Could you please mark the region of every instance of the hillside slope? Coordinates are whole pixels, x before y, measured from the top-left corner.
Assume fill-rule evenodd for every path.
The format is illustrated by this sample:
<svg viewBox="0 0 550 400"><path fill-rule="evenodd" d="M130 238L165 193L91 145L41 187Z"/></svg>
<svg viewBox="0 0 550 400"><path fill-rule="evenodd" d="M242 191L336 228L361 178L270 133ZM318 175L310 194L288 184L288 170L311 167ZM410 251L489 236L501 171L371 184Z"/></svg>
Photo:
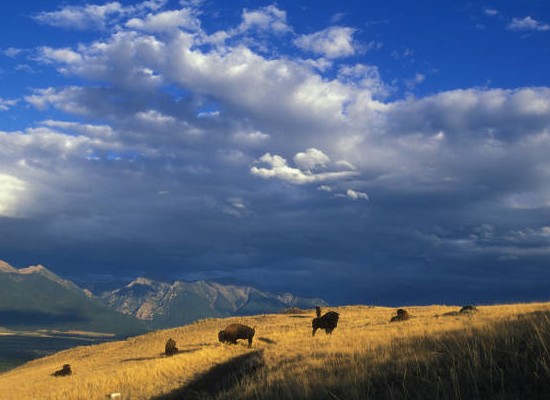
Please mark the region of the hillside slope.
<svg viewBox="0 0 550 400"><path fill-rule="evenodd" d="M0 375L3 399L39 398L44 399L101 399L113 392L121 393L124 399L218 398L223 399L293 399L437 398L446 399L475 398L542 398L550 392L550 356L546 347L550 340L550 303L479 307L479 312L472 315L440 316L459 308L446 306L412 307L407 309L414 317L407 321L390 323L389 318L396 313L394 308L353 306L335 308L341 315L338 327L331 336L320 333L311 338L311 318L315 313L288 315L265 315L237 318L203 320L183 327L154 332L122 341L71 349L29 363L16 369ZM256 336L251 350L242 342L237 345L223 345L217 342L217 332L231 322L242 322L256 327ZM163 357L164 345L169 336L176 341L181 352L173 357ZM75 373L71 377L55 378L50 374L68 362Z"/></svg>
<svg viewBox="0 0 550 400"><path fill-rule="evenodd" d="M138 334L148 330L146 324L133 317L111 310L89 296L86 292L70 281L62 279L41 265L20 269L15 269L3 261L0 265L0 322L2 326L16 330L54 329L59 330L77 330L109 333L125 336Z"/></svg>

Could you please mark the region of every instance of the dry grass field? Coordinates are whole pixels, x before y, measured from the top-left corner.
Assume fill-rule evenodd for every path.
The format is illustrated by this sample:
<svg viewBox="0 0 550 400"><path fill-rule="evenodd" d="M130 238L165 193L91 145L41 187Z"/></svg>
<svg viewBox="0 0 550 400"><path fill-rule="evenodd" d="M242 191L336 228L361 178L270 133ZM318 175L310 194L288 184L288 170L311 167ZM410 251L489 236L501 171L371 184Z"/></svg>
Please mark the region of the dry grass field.
<svg viewBox="0 0 550 400"><path fill-rule="evenodd" d="M74 348L34 361L0 375L0 398L5 399L105 399L110 393L121 393L121 399L434 399L511 399L550 398L550 303L483 306L473 315L441 316L460 307L448 306L406 307L413 318L407 321L389 323L396 308L353 306L331 308L341 314L338 327L330 337L321 331L311 338L311 320L315 314L314 309L305 314L264 315L236 318L203 320L184 327L154 332L122 341ZM216 332L234 321L257 327L251 350L243 340L237 345L219 344ZM180 351L173 357L163 356L164 345L169 336L175 340ZM65 378L50 376L64 364L70 364L74 374Z"/></svg>

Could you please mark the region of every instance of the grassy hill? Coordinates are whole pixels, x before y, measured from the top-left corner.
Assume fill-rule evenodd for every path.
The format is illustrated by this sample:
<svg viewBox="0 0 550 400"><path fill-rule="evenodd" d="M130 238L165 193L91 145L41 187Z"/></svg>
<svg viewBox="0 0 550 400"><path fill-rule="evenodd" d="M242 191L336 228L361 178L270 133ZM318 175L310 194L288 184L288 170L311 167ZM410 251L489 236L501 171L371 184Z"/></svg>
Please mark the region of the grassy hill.
<svg viewBox="0 0 550 400"><path fill-rule="evenodd" d="M340 323L331 337L320 332L311 338L311 318L315 315L312 309L309 314L262 315L258 316L204 320L178 328L154 332L122 341L75 348L33 361L0 376L3 399L101 399L113 392L121 393L123 399L192 399L196 398L247 399L515 399L547 398L550 391L550 303L481 306L475 315L441 316L459 307L444 306L409 307L407 311L415 317L407 321L388 323L396 309L382 307L352 306L332 308L340 313ZM252 348L248 349L244 342L235 346L218 344L217 332L231 322L241 322L256 327L256 336ZM177 342L180 353L172 357L163 357L164 344L170 336ZM68 362L75 373L70 377L54 378L50 374Z"/></svg>
<svg viewBox="0 0 550 400"><path fill-rule="evenodd" d="M74 330L110 333L125 337L148 331L148 327L144 322L133 317L111 310L96 300L91 298L81 289L73 283L60 278L42 266L36 266L18 270L14 269L4 262L0 271L0 325L15 330L36 330L41 329Z"/></svg>

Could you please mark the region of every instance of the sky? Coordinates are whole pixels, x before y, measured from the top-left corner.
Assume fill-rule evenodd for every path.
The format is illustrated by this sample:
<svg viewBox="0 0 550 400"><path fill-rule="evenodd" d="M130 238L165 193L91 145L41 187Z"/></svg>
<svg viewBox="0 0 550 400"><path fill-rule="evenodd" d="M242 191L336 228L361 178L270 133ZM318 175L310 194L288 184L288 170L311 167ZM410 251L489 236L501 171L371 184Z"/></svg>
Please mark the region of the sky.
<svg viewBox="0 0 550 400"><path fill-rule="evenodd" d="M550 300L550 7L546 0L466 1L355 0L323 1L174 1L162 0L106 2L18 0L0 15L0 258L19 268L38 263L82 285L128 280L141 276L168 281L206 279L255 285L265 290L320 297L333 304L377 304L480 303Z"/></svg>

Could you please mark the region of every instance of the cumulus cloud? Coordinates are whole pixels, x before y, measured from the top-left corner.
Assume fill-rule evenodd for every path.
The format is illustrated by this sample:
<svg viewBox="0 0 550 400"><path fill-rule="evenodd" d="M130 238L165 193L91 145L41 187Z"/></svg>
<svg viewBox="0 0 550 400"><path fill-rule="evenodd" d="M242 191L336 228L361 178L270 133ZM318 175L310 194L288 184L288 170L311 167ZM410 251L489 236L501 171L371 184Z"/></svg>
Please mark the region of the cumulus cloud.
<svg viewBox="0 0 550 400"><path fill-rule="evenodd" d="M148 262L157 257L176 272L191 266L207 271L223 265L236 270L261 265L283 271L299 267L306 273L331 270L327 266L340 265L360 275L407 261L411 277L436 262L481 261L487 257L512 259L541 256L548 229L540 220L548 214L550 202L550 88L542 87L507 89L463 88L420 97L388 97L389 86L375 64L347 63L345 57L356 55L360 48L354 28L332 27L303 36L299 27L290 25L285 11L275 6L244 10L240 22L209 33L195 2L179 3L185 8L170 10L164 2L147 2L131 7L111 3L101 6L66 7L37 17L41 22L66 28L103 29L95 40L58 47L48 45L37 49L32 62L63 72L64 83L34 88L23 100L41 117L18 132L0 132L0 216L5 219L24 216L26 224L13 224L14 233L50 247L75 243L92 247L99 243L126 262L128 242L138 244ZM0 111L9 112L16 105L15 100L0 99ZM14 243L2 238L0 249L10 249ZM409 82L411 87L423 81L421 73ZM323 259L323 266L310 258Z"/></svg>
<svg viewBox="0 0 550 400"><path fill-rule="evenodd" d="M295 39L294 44L301 49L315 53L326 57L332 59L352 56L358 51L357 46L353 39L353 35L356 30L352 28L335 26L312 34L302 35Z"/></svg>
<svg viewBox="0 0 550 400"><path fill-rule="evenodd" d="M18 102L18 100L8 99L4 99L0 97L0 111L8 111L11 107L15 106Z"/></svg>
<svg viewBox="0 0 550 400"><path fill-rule="evenodd" d="M126 24L127 27L140 30L147 32L165 32L174 31L181 28L192 31L198 31L200 28L200 21L196 18L192 9L186 8L179 10L167 11L155 14L148 14L144 19L134 18L130 19Z"/></svg>
<svg viewBox="0 0 550 400"><path fill-rule="evenodd" d="M268 168L254 166L249 170L252 174L266 179L271 178L276 178L294 184L305 184L336 180L340 180L352 177L358 173L350 170L342 171L312 171L317 167L324 167L330 162L330 158L320 150L312 148L304 152L299 153L295 155L294 160L298 167L290 167L286 159L278 155L265 154L258 160L260 163L267 164Z"/></svg>
<svg viewBox="0 0 550 400"><path fill-rule="evenodd" d="M303 170L311 171L317 167L325 167L330 163L330 158L326 154L319 150L314 148L310 148L303 152L297 153L294 157L294 161L297 166Z"/></svg>
<svg viewBox="0 0 550 400"><path fill-rule="evenodd" d="M514 31L546 31L550 30L550 25L536 20L530 16L522 18L513 18L511 22L507 26L508 29Z"/></svg>
<svg viewBox="0 0 550 400"><path fill-rule="evenodd" d="M244 32L252 30L258 30L268 32L273 32L277 34L283 34L291 31L290 27L287 23L287 17L286 12L273 5L272 5L256 10L251 10L245 9L242 14L242 22L239 27L238 32Z"/></svg>
<svg viewBox="0 0 550 400"><path fill-rule="evenodd" d="M50 25L58 27L82 30L89 29L105 29L107 20L111 17L119 15L125 11L124 7L119 2L111 2L104 5L87 5L83 7L75 6L67 6L57 11L45 12L39 13L34 18L38 21Z"/></svg>
<svg viewBox="0 0 550 400"><path fill-rule="evenodd" d="M36 21L53 26L63 28L80 30L95 29L105 29L119 22L121 18L150 10L157 10L165 5L168 0L148 0L132 6L124 6L118 2L112 2L101 5L88 4L84 6L65 6L56 11L50 11L38 13L33 17Z"/></svg>
<svg viewBox="0 0 550 400"><path fill-rule="evenodd" d="M18 211L17 207L25 193L27 189L27 183L16 177L5 174L0 174L0 216L9 217L13 217L18 215Z"/></svg>
<svg viewBox="0 0 550 400"><path fill-rule="evenodd" d="M346 194L347 197L353 200L363 199L364 200L369 200L368 194L363 192L352 190L354 189L347 189Z"/></svg>

